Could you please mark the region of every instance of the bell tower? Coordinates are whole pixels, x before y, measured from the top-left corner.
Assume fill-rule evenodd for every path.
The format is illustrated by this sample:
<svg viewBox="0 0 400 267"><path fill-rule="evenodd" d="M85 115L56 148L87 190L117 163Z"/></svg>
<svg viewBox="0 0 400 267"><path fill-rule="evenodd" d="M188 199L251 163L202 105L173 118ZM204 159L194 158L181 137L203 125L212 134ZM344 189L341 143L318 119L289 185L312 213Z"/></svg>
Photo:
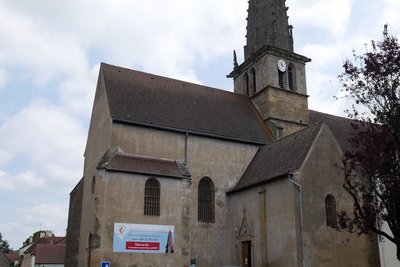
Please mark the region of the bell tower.
<svg viewBox="0 0 400 267"><path fill-rule="evenodd" d="M268 126L274 134L277 139L297 131L308 125L308 98L306 84L305 64L311 61L311 59L295 53L293 47L293 27L289 25L285 0L249 0L246 42L244 49L244 62L239 65L234 54L234 70L227 76L234 79L234 92L249 96L259 111Z"/></svg>

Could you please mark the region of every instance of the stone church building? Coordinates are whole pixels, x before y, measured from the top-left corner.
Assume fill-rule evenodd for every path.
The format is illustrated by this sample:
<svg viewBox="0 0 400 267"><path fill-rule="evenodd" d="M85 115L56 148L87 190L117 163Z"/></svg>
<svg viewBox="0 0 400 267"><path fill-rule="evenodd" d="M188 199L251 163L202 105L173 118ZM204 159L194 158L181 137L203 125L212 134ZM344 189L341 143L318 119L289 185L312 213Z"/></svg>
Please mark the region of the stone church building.
<svg viewBox="0 0 400 267"><path fill-rule="evenodd" d="M292 26L288 24L287 9L284 0L249 0L247 42L244 48L245 62L238 64L235 57L233 70L228 76L234 80L234 93L106 64L101 64L85 152L84 175L71 193L67 235L66 267L94 266L131 267L161 266L166 267L188 266L209 267L220 266L267 267L326 267L379 266L376 236L357 236L335 230L332 226L336 225L336 211L352 209L352 200L342 187L344 178L342 162L342 155L350 146L347 140L352 132L350 120L309 110L305 68L310 59L294 52Z"/></svg>

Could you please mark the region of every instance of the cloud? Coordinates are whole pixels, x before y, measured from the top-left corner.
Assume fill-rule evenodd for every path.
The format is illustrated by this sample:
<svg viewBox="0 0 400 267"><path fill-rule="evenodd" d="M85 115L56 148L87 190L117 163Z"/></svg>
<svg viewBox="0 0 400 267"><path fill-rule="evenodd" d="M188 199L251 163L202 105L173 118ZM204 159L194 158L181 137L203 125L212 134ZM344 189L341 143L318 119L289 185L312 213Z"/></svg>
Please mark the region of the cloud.
<svg viewBox="0 0 400 267"><path fill-rule="evenodd" d="M100 66L100 64L95 64L91 69L87 69L82 73L78 75L66 79L59 83L58 88L59 96L59 100L63 108L63 110L78 116L86 119L87 123L89 119L93 101L96 88L96 84Z"/></svg>
<svg viewBox="0 0 400 267"><path fill-rule="evenodd" d="M7 190L18 189L18 191L22 192L27 191L33 189L39 189L45 185L45 180L43 177L39 177L35 175L36 174L31 171L26 171L12 176L1 170L0 171L0 190Z"/></svg>
<svg viewBox="0 0 400 267"><path fill-rule="evenodd" d="M88 57L87 50L97 51L103 55L102 61L119 65L136 68L178 78L199 82L193 69L196 62L207 61L218 55L229 53L236 47L241 47L245 29L246 3L242 1L224 0L216 2L212 0L163 1L151 0L142 2L121 0L111 1L71 1L62 3L44 0L40 2L19 3L18 1L11 1L0 5L0 18L8 23L0 27L0 33L6 41L0 44L0 51L6 51L4 61L26 68L36 82L43 84L67 74L71 75L75 72L85 73Z"/></svg>
<svg viewBox="0 0 400 267"><path fill-rule="evenodd" d="M389 34L391 34L400 37L400 19L399 21L400 7L399 2L395 0L382 0L378 1L378 3L382 8L383 9L380 13L376 20L379 23L376 23L379 28L379 37L381 40L381 34L383 30L383 26L384 24L388 24L389 26L388 31L389 29Z"/></svg>
<svg viewBox="0 0 400 267"><path fill-rule="evenodd" d="M61 106L55 106L43 100L35 103L23 109L18 113L6 120L0 127L0 168L5 168L11 160L25 159L27 165L18 167L34 170L33 172L40 173L40 177L45 177L46 180L54 180L75 181L82 174L82 157L85 143L86 129L78 118L70 115L68 111ZM28 182L39 176L28 172L20 171L23 178Z"/></svg>
<svg viewBox="0 0 400 267"><path fill-rule="evenodd" d="M183 1L144 1L139 5L134 2L113 3L102 15L106 20L114 22L104 26L103 32L99 32L93 41L93 47L97 49L101 46L102 51L106 56L105 60L112 58L114 64L139 68L145 71L151 72L195 82L200 82L193 70L196 63L207 61L216 56L222 54L231 53L232 49L236 47L242 47L245 27L244 26L246 5L240 1L228 2L228 0L215 2L210 0L204 1L193 0ZM237 4L241 4L244 8L238 8Z"/></svg>
<svg viewBox="0 0 400 267"><path fill-rule="evenodd" d="M22 247L22 243L34 233L39 230L52 230L56 236L65 236L66 232L66 227L67 215L66 211L68 207L66 205L44 204L34 205L30 204L22 208L19 208L15 211L21 216L17 217L13 217L6 223L0 222L0 227L3 238L9 241L11 248L16 249ZM7 207L0 207L0 211L5 215Z"/></svg>
<svg viewBox="0 0 400 267"><path fill-rule="evenodd" d="M38 225L41 224L44 229L54 230L57 224L62 224L66 225L65 223L68 215L64 212L67 207L65 205L41 204L32 207L28 210L26 212L24 216L24 221L28 224Z"/></svg>
<svg viewBox="0 0 400 267"><path fill-rule="evenodd" d="M5 4L0 2L0 20L5 23L0 23L0 34L2 38L0 45L0 53L3 67L10 68L18 68L23 70L25 79L40 85L44 85L67 74L72 74L83 71L87 65L85 53L77 39L72 35L66 34L62 32L50 32L44 28L39 27L31 17L17 12L12 12Z"/></svg>
<svg viewBox="0 0 400 267"><path fill-rule="evenodd" d="M0 90L2 90L2 89L6 83L8 76L8 74L6 70L5 69L1 69L0 67Z"/></svg>
<svg viewBox="0 0 400 267"><path fill-rule="evenodd" d="M292 23L296 26L305 27L309 29L314 28L321 29L329 33L333 36L338 37L343 35L348 27L347 25L351 15L353 0L322 1L308 0L302 1L294 1L288 4L290 8L289 15L293 18ZM293 8L294 12L290 12Z"/></svg>

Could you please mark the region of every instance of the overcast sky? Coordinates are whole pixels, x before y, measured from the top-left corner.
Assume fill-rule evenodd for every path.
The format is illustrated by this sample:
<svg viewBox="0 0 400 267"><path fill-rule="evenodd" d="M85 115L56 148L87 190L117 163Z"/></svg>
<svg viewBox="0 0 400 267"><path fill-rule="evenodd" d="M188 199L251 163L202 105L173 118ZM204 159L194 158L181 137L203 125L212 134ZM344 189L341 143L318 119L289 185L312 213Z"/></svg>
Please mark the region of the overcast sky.
<svg viewBox="0 0 400 267"><path fill-rule="evenodd" d="M232 49L237 50L239 62L243 62L243 48L245 36L247 0L112 0L73 0L65 1L43 0L0 0L0 231L13 248L19 248L24 240L39 229L52 230L58 235L64 235L67 223L69 194L83 174L83 154L100 62L116 65L193 82L232 91L232 81L225 77L233 68ZM380 39L384 24L389 22L389 32L397 36L400 31L400 6L397 0L377 0L373 1L357 0L288 0L290 23L294 25L295 51L313 60L307 66L309 108L341 116L346 102L333 100L340 90L340 84L337 79L343 60L351 55L353 49L363 52L365 43L372 39Z"/></svg>

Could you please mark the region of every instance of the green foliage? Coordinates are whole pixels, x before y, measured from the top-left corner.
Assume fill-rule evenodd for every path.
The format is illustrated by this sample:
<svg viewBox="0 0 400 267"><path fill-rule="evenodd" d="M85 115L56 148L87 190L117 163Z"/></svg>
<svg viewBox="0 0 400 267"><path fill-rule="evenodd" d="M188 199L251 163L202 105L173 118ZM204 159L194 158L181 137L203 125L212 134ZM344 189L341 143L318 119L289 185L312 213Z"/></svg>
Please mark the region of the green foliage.
<svg viewBox="0 0 400 267"><path fill-rule="evenodd" d="M344 159L345 173L345 180L344 187L354 200L354 210L350 215L346 210L339 213L338 228L360 234L376 233L385 237L397 246L397 257L400 262L400 46L397 38L389 35L387 25L385 25L383 33L383 41L371 41L372 50L360 55L353 53L353 60L347 59L344 63L344 72L339 76L343 84L343 90L348 98L354 101L353 109L347 110L349 117L356 119L353 126L355 135L349 140L353 149L347 152ZM380 226L384 221L389 227L392 233L384 232Z"/></svg>
<svg viewBox="0 0 400 267"><path fill-rule="evenodd" d="M3 251L9 252L12 249L10 249L8 241L3 239L3 237L0 231L0 250Z"/></svg>

